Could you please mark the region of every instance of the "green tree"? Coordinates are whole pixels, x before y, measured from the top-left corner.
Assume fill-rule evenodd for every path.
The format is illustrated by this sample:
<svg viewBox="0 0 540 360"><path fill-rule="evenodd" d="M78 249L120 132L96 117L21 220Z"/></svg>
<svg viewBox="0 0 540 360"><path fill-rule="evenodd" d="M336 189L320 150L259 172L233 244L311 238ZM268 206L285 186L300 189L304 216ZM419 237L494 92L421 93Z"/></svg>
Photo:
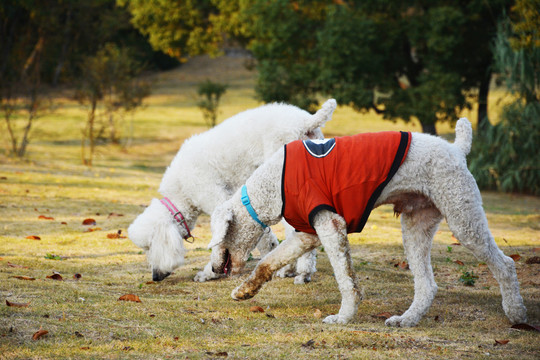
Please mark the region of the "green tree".
<svg viewBox="0 0 540 360"><path fill-rule="evenodd" d="M142 105L142 100L151 93L149 84L136 79L142 70L141 65L134 61L128 50L120 48L113 44L106 44L95 56L87 57L81 65L82 69L82 75L80 85L77 94L77 99L88 107L88 114L81 143L81 156L83 164L91 166L96 146L96 140L103 134L105 127L109 128L109 138L112 143L119 143L118 118L122 116L122 112L132 112ZM99 113L99 104L103 105L103 112Z"/></svg>
<svg viewBox="0 0 540 360"><path fill-rule="evenodd" d="M210 128L216 125L217 118L220 99L227 89L227 85L206 80L206 81L200 84L198 88L198 95L201 97L197 104L203 113L204 118Z"/></svg>
<svg viewBox="0 0 540 360"><path fill-rule="evenodd" d="M540 137L540 19L538 12L540 0L518 0L511 14L513 21L506 19L501 22L494 47L496 63L499 72L503 77L509 91L516 97L515 101L504 108L500 122L493 126L489 125L485 133L478 137L474 143L470 163L470 168L480 187L509 192L522 192L540 195L540 166L538 160Z"/></svg>
<svg viewBox="0 0 540 360"><path fill-rule="evenodd" d="M318 91L333 96L342 104L349 104L359 111L376 110L389 120L418 118L425 132L435 133L435 121L454 121L461 110L480 97L482 103L486 103L488 85L491 78L490 65L492 57L489 43L495 32L496 18L510 2L506 0L487 2L481 1L457 2L437 1L331 1L298 1L272 0L256 2L248 11L252 13L253 41L249 44L258 62L259 76L258 91L263 99L275 97L275 89L285 97L280 99L302 105L298 100L313 102Z"/></svg>

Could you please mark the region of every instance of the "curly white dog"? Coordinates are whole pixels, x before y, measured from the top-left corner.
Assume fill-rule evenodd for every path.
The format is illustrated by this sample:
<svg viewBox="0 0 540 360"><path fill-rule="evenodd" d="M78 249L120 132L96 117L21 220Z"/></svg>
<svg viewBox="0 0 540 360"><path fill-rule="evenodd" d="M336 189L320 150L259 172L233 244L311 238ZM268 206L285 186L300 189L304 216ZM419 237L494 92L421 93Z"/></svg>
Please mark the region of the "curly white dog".
<svg viewBox="0 0 540 360"><path fill-rule="evenodd" d="M325 323L348 323L356 313L360 295L351 260L347 233L361 231L372 208L385 204L393 204L395 212L401 214L404 249L414 278L415 288L413 303L404 314L387 319L386 324L390 326L415 326L430 307L437 291L430 260L432 239L441 221L444 217L455 237L479 259L487 264L500 285L503 309L512 323L526 322L526 310L520 293L514 262L498 248L489 230L479 190L466 164L466 156L471 149L472 129L468 119L460 119L456 126L456 139L453 145L440 138L424 134L391 132L339 138L328 141L296 141L279 150L248 179L245 185L227 201L216 208L212 216L211 225L213 234L211 262L216 272L221 272L225 266L243 267L246 252L264 230L254 218L267 225L274 224L283 217L298 230L297 236L288 238L261 260L248 278L232 292L232 297L238 300L252 298L276 270L319 245L323 245L331 263L342 298L340 313L324 318ZM367 147L357 152L363 143L369 143Z"/></svg>
<svg viewBox="0 0 540 360"><path fill-rule="evenodd" d="M313 115L292 105L273 103L242 112L228 119L214 128L185 141L163 176L159 191L164 198L160 200L153 199L148 207L134 221L128 228L129 238L138 246L146 251L148 263L152 266L153 281L161 281L184 262L185 249L182 241L191 237L190 231L195 226L198 216L202 213L211 214L215 207L228 199L258 167L282 145L297 139L319 139L323 137L320 127L330 120L336 105L335 99L329 99L323 104L321 109ZM263 256L279 243L273 233L267 231L261 238L258 247ZM196 276L195 281L204 281L218 277L209 264ZM306 256L303 277L308 278L313 270L314 255Z"/></svg>

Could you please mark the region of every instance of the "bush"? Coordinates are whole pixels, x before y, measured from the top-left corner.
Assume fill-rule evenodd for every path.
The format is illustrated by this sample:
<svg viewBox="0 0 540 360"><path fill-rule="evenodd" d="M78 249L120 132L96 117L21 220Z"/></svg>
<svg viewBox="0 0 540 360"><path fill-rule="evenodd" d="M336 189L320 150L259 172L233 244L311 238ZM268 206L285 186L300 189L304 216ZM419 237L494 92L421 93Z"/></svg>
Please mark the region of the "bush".
<svg viewBox="0 0 540 360"><path fill-rule="evenodd" d="M526 105L522 102L516 102L505 108L502 115L503 119L500 123L494 126L488 126L484 134L474 141L471 155L470 168L480 188L509 192L516 192L540 195L540 165L538 159L538 147L540 143L540 103L531 103Z"/></svg>

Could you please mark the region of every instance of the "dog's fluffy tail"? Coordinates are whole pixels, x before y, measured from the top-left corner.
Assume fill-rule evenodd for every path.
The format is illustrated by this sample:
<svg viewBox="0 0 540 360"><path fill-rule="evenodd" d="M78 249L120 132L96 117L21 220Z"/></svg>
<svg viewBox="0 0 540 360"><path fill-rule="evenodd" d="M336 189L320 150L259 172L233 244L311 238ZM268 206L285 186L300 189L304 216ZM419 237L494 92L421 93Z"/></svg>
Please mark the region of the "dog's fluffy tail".
<svg viewBox="0 0 540 360"><path fill-rule="evenodd" d="M337 103L335 99L328 99L322 106L310 119L308 125L311 130L315 129L319 127L323 127L327 121L331 120L333 112L336 109Z"/></svg>
<svg viewBox="0 0 540 360"><path fill-rule="evenodd" d="M473 133L472 128L470 121L466 118L460 118L457 123L455 129L456 136L455 139L454 144L462 151L465 156L468 155L471 149Z"/></svg>

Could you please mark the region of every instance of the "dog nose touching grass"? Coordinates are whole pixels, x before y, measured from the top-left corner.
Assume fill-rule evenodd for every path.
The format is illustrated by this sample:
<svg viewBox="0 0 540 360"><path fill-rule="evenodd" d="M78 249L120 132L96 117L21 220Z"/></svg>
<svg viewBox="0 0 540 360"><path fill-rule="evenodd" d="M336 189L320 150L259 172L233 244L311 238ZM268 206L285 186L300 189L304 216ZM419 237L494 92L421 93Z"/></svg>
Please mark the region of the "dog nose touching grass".
<svg viewBox="0 0 540 360"><path fill-rule="evenodd" d="M152 280L155 281L161 281L167 277L172 273L170 272L161 272L160 270L156 269L152 269Z"/></svg>

